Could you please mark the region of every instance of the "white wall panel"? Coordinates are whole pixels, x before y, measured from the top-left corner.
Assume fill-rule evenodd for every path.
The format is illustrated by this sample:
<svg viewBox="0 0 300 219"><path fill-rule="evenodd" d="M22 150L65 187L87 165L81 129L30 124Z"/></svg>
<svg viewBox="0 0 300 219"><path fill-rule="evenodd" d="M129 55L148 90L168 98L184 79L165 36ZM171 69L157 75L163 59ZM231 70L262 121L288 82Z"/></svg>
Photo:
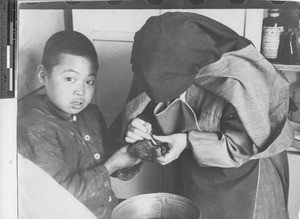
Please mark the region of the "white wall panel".
<svg viewBox="0 0 300 219"><path fill-rule="evenodd" d="M18 45L19 52L19 58L18 56L19 63L18 70L19 68L18 79L18 99L32 91L41 86L38 80L37 75L37 66L41 63L44 46L49 37L56 32L64 30L64 23L63 10L19 10L19 47Z"/></svg>

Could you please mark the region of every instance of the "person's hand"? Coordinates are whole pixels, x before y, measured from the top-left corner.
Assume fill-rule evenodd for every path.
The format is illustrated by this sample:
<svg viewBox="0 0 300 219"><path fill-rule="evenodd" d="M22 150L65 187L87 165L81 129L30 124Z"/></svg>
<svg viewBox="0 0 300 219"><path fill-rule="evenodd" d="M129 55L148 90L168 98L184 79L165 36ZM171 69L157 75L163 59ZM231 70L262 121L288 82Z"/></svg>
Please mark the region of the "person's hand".
<svg viewBox="0 0 300 219"><path fill-rule="evenodd" d="M141 159L128 153L127 150L128 145L127 145L125 146L124 146L114 153L104 164L106 167L109 173L110 174L111 174L117 170L128 167L132 166L142 161L141 160Z"/></svg>
<svg viewBox="0 0 300 219"><path fill-rule="evenodd" d="M187 134L183 133L176 133L178 134L174 134L167 136L152 136L156 139L162 142L164 142L168 143L170 148L168 152L165 156L162 156L157 158L157 162L163 165L165 165L177 159L185 148L187 147Z"/></svg>
<svg viewBox="0 0 300 219"><path fill-rule="evenodd" d="M145 122L145 121L138 118L134 118L131 123L128 125L126 134L125 139L126 142L129 143L134 143L140 140L147 139L149 140L151 138L150 134L152 130L152 127L150 123Z"/></svg>

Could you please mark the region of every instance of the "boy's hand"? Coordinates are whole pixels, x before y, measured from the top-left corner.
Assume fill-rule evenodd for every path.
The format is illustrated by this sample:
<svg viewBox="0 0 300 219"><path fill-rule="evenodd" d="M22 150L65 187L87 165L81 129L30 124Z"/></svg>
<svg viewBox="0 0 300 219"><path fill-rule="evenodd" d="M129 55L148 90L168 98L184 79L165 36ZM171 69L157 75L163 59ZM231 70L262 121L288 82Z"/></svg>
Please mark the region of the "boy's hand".
<svg viewBox="0 0 300 219"><path fill-rule="evenodd" d="M128 153L127 150L128 145L124 146L114 153L104 164L106 167L109 173L110 174L111 174L117 170L123 168L132 166L142 161L141 160L141 159L134 156Z"/></svg>
<svg viewBox="0 0 300 219"><path fill-rule="evenodd" d="M170 148L168 152L165 156L162 156L157 158L157 162L163 165L165 165L177 159L185 148L187 147L187 134L183 133L177 133L179 134L174 134L167 136L152 136L156 139L162 142L164 142L168 143Z"/></svg>
<svg viewBox="0 0 300 219"><path fill-rule="evenodd" d="M149 140L151 138L150 134L152 130L152 127L150 123L145 122L145 121L138 118L134 118L131 123L128 125L126 134L125 141L129 143L134 143L140 140L147 139Z"/></svg>

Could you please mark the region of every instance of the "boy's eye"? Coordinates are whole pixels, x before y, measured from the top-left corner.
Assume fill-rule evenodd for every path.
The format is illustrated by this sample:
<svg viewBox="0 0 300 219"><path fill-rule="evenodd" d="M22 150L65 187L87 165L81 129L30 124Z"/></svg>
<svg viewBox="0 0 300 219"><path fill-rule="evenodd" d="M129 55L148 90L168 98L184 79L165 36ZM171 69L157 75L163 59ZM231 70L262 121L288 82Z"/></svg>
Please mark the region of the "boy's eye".
<svg viewBox="0 0 300 219"><path fill-rule="evenodd" d="M75 82L76 81L75 78L71 77L66 77L66 80L70 82Z"/></svg>
<svg viewBox="0 0 300 219"><path fill-rule="evenodd" d="M94 85L95 81L93 80L88 80L87 79L86 84L90 85Z"/></svg>

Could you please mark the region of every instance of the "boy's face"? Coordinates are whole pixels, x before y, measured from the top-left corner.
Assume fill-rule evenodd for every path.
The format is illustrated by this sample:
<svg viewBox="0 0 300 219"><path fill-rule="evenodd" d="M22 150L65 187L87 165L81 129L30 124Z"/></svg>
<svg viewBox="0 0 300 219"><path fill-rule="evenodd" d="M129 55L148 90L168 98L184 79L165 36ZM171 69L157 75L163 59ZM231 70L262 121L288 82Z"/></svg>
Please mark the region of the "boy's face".
<svg viewBox="0 0 300 219"><path fill-rule="evenodd" d="M39 72L39 76L40 80L45 87L46 93L49 99L60 109L68 115L77 114L87 106L90 102L93 96L95 88L96 71L93 67L92 62L88 59L84 57L75 55L67 54L61 54L59 64L53 67L52 71L48 72L43 68Z"/></svg>

